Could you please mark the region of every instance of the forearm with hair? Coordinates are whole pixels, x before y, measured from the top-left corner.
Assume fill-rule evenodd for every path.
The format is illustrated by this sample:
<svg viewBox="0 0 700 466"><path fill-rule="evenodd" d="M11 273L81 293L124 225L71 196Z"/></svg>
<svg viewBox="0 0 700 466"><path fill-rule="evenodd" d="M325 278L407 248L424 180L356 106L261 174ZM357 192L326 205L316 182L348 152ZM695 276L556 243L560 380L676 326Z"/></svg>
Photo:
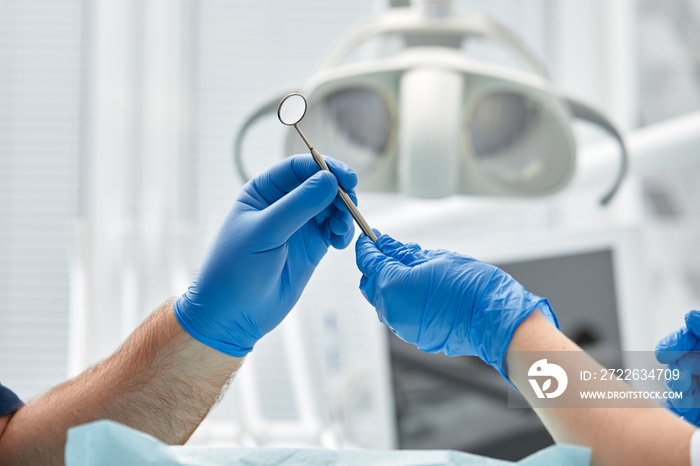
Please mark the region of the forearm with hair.
<svg viewBox="0 0 700 466"><path fill-rule="evenodd" d="M187 440L220 397L242 360L225 355L195 340L181 328L173 313L172 302L167 302L147 319L112 356L84 372L76 378L56 387L47 393L19 410L10 420L0 440L0 464L62 464L67 428L100 419L111 419L150 434L170 444L182 444Z"/></svg>

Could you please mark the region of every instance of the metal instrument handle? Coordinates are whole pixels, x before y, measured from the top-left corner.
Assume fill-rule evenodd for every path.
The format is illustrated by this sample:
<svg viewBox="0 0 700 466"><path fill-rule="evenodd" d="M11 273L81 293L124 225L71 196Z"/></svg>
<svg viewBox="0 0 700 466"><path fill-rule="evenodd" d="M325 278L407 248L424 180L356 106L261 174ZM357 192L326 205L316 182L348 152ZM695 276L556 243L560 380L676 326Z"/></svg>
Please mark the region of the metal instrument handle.
<svg viewBox="0 0 700 466"><path fill-rule="evenodd" d="M375 243L378 239L349 196L342 187L339 186L338 192L341 199L344 203L357 224L366 235ZM293 125L309 149L313 158L319 167L323 170L331 171L322 156L314 149L297 124Z"/></svg>
<svg viewBox="0 0 700 466"><path fill-rule="evenodd" d="M339 196L346 206L354 219L363 232L374 242L378 239L360 212L344 189L339 186L338 191ZM312 147L310 149L312 156L321 169L331 171L322 156Z"/></svg>

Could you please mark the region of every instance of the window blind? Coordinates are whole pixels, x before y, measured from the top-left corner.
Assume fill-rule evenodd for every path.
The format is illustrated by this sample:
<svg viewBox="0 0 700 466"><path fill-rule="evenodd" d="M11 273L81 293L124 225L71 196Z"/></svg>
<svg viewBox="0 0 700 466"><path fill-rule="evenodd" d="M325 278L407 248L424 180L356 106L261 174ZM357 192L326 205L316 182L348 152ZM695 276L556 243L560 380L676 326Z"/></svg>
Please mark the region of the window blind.
<svg viewBox="0 0 700 466"><path fill-rule="evenodd" d="M81 102L81 37L83 5L81 0L0 0L0 381L26 401L63 380L66 372L69 287L67 248L78 208Z"/></svg>

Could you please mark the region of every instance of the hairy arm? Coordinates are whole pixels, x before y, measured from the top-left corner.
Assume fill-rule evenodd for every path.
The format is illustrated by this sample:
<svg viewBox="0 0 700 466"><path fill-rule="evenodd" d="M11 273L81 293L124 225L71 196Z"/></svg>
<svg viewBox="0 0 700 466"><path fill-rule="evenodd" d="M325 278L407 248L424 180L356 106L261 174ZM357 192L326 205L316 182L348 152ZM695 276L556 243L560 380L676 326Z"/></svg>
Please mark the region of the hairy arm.
<svg viewBox="0 0 700 466"><path fill-rule="evenodd" d="M13 415L0 418L0 464L63 464L67 428L100 419L111 419L150 434L170 444L182 444L187 440L212 407L217 402L232 376L242 363L242 359L228 356L197 341L184 331L175 318L170 301L151 315L112 356L26 405Z"/></svg>
<svg viewBox="0 0 700 466"><path fill-rule="evenodd" d="M78 377L55 388L22 408L10 417L0 418L0 433L6 423L0 442L0 464L62 464L67 428L99 419L111 419L150 434L170 444L184 443L219 398L228 381L257 341L279 324L295 304L318 263L331 245L341 250L352 241L354 229L350 214L337 196L340 184L354 200L357 177L347 165L330 158L325 159L333 171L321 171L310 155L288 157L245 185L221 227L188 290L175 302L166 304L141 325L115 354Z"/></svg>
<svg viewBox="0 0 700 466"><path fill-rule="evenodd" d="M592 450L594 464L609 465L652 465L661 464L688 465L690 458L689 447L694 428L665 409L661 409L650 401L635 401L634 406L613 408L555 407L566 403L552 399L552 408L535 408L536 412L556 442L589 446ZM597 371L602 367L588 356L577 346L548 322L540 312L534 311L517 329L512 339L506 356L510 379L524 395L530 404L537 405L537 400L527 381L527 373L531 363L527 359L527 351L573 351L580 352L577 364L583 370ZM633 389L620 381L620 389Z"/></svg>

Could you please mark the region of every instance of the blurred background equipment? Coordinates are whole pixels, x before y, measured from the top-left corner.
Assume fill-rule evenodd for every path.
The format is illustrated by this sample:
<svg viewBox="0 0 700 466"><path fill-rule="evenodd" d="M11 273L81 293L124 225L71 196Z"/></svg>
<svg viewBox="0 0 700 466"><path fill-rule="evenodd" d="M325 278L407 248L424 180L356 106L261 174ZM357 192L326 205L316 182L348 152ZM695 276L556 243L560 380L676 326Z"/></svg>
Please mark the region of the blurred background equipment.
<svg viewBox="0 0 700 466"><path fill-rule="evenodd" d="M190 281L204 249L242 184L231 164L233 129L242 127L264 97L322 81L311 75L340 39L372 15L409 2L379 0L238 2L229 0L0 0L0 380L27 400L112 352L125 336L167 296L180 294ZM567 334L613 365L625 350L648 350L679 323L687 310L700 307L700 97L699 0L454 0L449 14L487 17L513 32L547 71L559 97L537 93L543 79L506 47L484 37L472 37L452 51L475 65L469 72L501 70L510 78L519 75L534 93L499 94L487 108L475 104L470 126L455 103L451 107L451 158L462 153L466 138L485 155L510 147L500 133L488 131L494 120L511 135L527 134L531 100L565 109L561 95L593 104L624 134L630 157L628 178L606 209L597 205L614 184L620 167L618 144L587 122L573 122L565 147L575 140L577 166L567 187L555 195L530 198L454 196L428 200L392 192L359 192L360 206L369 223L403 241L415 241L428 248L451 248L503 266L535 292L551 297ZM192 444L354 446L369 448L453 448L505 457L519 456L548 442L531 411L508 409L501 400L503 383L473 361L412 353L386 331L357 290L359 277L351 250L329 253L288 321L259 343L227 395L195 434ZM328 144L343 142L343 149L313 141L330 155L354 157L351 165L358 171L400 152L402 108L385 93L338 87L314 118L335 122ZM286 130L270 112L257 120L240 146L251 176L288 154ZM390 64L419 50L394 33L365 44L326 75L359 71L368 57ZM472 156L485 177L506 172L510 157L487 157L489 164ZM517 161L515 175L526 173L536 157ZM588 282L594 303L581 298L580 281ZM376 173L398 181L399 175L386 167ZM423 50L426 60L449 59ZM433 106L436 121L447 121Z"/></svg>
<svg viewBox="0 0 700 466"><path fill-rule="evenodd" d="M316 73L301 87L309 102L305 125L310 138L323 150L353 166L360 179L358 188L371 191L398 192L416 197L437 198L457 193L510 196L539 196L559 191L567 185L575 171L576 149L570 119L580 118L600 126L611 133L620 143L622 160L613 186L603 199L605 204L614 196L627 170L627 152L621 136L609 119L582 102L563 98L547 78L544 68L523 43L507 29L486 17L453 13L450 0L418 1L410 7L392 8L359 25L341 40L326 57ZM280 96L275 96L250 114L236 134L234 146L234 163L244 180L248 179L242 152L243 141L251 126L273 108ZM503 48L518 67L499 65L470 56L468 52L472 41L486 41ZM303 151L305 146L290 132L282 156Z"/></svg>

